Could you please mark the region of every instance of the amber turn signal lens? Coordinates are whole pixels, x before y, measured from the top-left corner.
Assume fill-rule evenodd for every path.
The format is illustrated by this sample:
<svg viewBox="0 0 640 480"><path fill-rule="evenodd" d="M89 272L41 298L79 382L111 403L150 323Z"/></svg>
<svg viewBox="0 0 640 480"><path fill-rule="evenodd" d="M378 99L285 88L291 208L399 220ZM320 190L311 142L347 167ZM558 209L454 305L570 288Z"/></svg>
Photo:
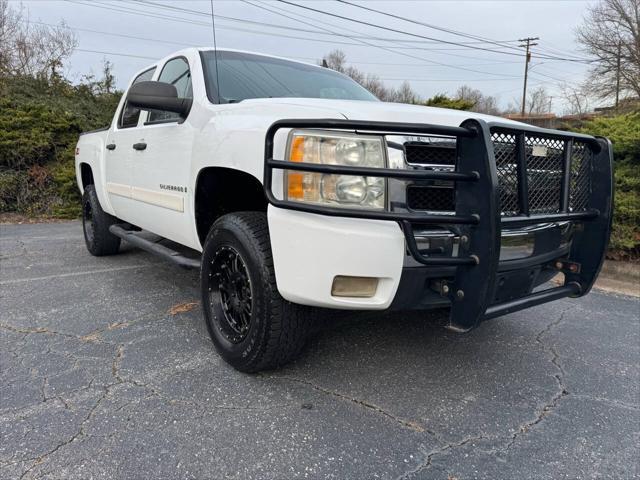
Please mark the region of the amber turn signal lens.
<svg viewBox="0 0 640 480"><path fill-rule="evenodd" d="M302 162L304 159L304 155L305 137L299 136L294 137L291 145L290 156L290 161L295 162Z"/></svg>
<svg viewBox="0 0 640 480"><path fill-rule="evenodd" d="M376 292L379 278L371 277L339 276L334 277L331 293L332 296L341 297L362 297L366 298L374 296Z"/></svg>
<svg viewBox="0 0 640 480"><path fill-rule="evenodd" d="M296 173L289 171L287 174L288 187L287 194L287 199L304 200L304 190L303 186L304 174L302 173Z"/></svg>
<svg viewBox="0 0 640 480"><path fill-rule="evenodd" d="M287 199L304 200L304 189L303 187L304 173L297 173L290 171L287 174ZM289 160L293 162L302 162L304 159L304 147L305 137L294 137L291 147Z"/></svg>

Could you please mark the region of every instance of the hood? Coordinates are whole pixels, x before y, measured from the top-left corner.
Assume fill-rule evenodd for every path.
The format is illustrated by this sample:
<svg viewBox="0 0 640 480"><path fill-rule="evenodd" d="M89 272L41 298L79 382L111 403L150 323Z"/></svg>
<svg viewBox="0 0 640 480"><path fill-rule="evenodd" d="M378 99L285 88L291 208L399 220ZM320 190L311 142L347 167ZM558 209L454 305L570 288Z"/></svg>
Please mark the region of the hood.
<svg viewBox="0 0 640 480"><path fill-rule="evenodd" d="M367 101L304 98L271 98L267 99L252 99L244 100L241 104L264 104L313 108L317 116L318 110L330 110L341 115L350 120L377 121L408 123L424 123L448 126L458 126L465 120L471 118L481 119L488 122L492 121L517 126L523 126L524 124L500 117L482 114L473 112L398 103Z"/></svg>

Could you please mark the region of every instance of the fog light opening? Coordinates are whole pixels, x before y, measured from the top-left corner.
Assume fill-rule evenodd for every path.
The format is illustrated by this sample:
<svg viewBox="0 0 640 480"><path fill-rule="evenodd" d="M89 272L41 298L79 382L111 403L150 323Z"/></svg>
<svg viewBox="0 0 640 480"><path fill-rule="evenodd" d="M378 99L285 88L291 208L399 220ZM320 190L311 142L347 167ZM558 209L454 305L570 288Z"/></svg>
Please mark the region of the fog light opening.
<svg viewBox="0 0 640 480"><path fill-rule="evenodd" d="M337 297L350 297L369 298L374 296L376 292L378 284L378 278L372 277L339 276L335 276L332 284L331 295Z"/></svg>

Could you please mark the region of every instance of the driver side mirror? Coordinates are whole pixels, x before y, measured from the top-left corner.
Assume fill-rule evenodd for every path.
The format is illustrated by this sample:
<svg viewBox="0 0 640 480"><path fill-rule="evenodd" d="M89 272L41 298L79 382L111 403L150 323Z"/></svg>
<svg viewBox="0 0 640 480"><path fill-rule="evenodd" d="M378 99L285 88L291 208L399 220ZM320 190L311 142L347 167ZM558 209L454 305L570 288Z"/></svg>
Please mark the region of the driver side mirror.
<svg viewBox="0 0 640 480"><path fill-rule="evenodd" d="M133 85L129 90L127 96L127 103L132 106L147 110L157 110L175 112L185 117L188 113L192 104L192 99L184 98L178 98L176 87L168 83L156 81L143 81Z"/></svg>

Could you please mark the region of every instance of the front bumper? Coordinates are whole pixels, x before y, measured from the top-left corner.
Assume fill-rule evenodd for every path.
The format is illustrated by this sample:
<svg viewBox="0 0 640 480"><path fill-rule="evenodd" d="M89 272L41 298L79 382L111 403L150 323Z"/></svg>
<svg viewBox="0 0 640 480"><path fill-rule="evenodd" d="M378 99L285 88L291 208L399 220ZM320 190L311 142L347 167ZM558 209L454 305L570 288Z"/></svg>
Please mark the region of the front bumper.
<svg viewBox="0 0 640 480"><path fill-rule="evenodd" d="M315 215L269 206L268 213L269 228L278 290L285 299L296 303L321 307L348 309L385 309L390 306L395 296L403 270L405 245L404 235L395 222L363 219L353 219ZM340 275L379 278L378 287L374 296L369 298L333 297L331 291L334 277Z"/></svg>
<svg viewBox="0 0 640 480"><path fill-rule="evenodd" d="M289 120L277 122L268 130L265 148L265 192L270 204L268 215L278 288L285 299L298 303L336 308L377 309L407 305L422 308L451 304L450 329L467 331L483 320L558 298L584 295L590 290L600 269L609 239L613 196L611 145L606 139L530 127L519 128L471 119L455 127L341 120ZM276 131L288 128L312 128L388 134L444 135L457 138L455 170L439 171L433 169L365 168L284 162L272 159ZM349 175L383 176L392 181L443 181L455 183L455 212L451 214L414 212L397 197L385 212L330 207L286 201L274 195L274 171L285 169ZM527 185L529 154L525 153L531 138L563 145L558 211L542 214L530 213ZM517 170L517 214L506 216L501 210L499 185L492 135L511 135L515 140L513 168ZM583 208L576 209L571 206L573 142L578 142L591 152L589 189ZM381 279L375 297L364 299L331 297L331 283L335 275L371 276ZM507 260L505 236L530 228L537 228L542 232L526 258ZM455 249L430 248L421 242L421 232L432 227L449 232L458 242ZM565 274L564 285L533 294L533 289L559 270ZM564 242L555 234L564 225L571 225L572 238Z"/></svg>

